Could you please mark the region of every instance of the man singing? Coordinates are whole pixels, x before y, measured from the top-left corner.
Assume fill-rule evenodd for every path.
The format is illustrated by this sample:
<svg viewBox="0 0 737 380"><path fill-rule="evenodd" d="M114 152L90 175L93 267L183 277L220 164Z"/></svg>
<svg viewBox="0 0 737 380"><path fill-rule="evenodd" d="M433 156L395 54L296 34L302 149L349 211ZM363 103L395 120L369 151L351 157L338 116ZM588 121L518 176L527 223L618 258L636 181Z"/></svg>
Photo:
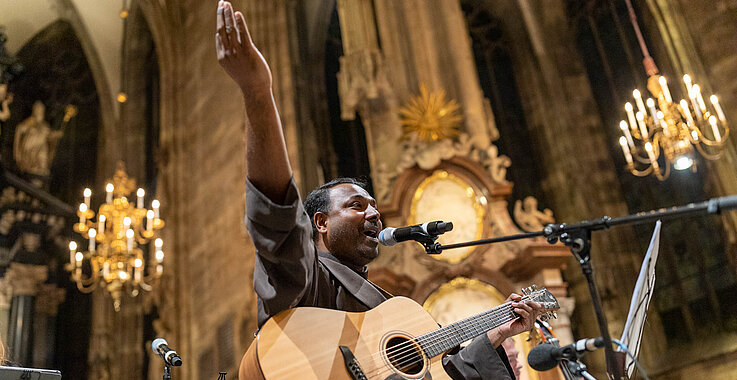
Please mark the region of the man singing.
<svg viewBox="0 0 737 380"><path fill-rule="evenodd" d="M330 181L309 194L303 206L295 184L279 117L272 90L272 76L267 63L252 41L243 14L235 11L229 2L219 1L217 12L216 50L219 63L241 89L245 103L247 121L245 125L247 178L247 205L246 224L256 250L254 273L254 287L258 297L258 326L262 326L269 318L287 309L297 307L318 307L361 313L377 306L391 295L368 281L366 267L378 254L378 234L382 227L376 201L359 181L347 178ZM478 337L466 347L443 359L444 368L452 379L507 379L515 377L501 345L506 338L531 329L535 320L544 309L536 302L520 303L521 295L511 294L514 310L520 317Z"/></svg>

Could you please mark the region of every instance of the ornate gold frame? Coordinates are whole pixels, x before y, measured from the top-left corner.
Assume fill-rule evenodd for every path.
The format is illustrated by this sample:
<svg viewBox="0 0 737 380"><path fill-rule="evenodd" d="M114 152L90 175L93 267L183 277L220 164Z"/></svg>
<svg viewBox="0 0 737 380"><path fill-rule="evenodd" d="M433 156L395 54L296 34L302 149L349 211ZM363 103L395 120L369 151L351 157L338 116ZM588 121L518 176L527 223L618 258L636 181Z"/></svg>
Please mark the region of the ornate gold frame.
<svg viewBox="0 0 737 380"><path fill-rule="evenodd" d="M417 211L417 202L421 199L426 188L435 181L442 180L449 180L465 188L466 195L472 202L476 216L475 223L476 233L474 239L481 239L484 233L484 223L486 212L485 207L487 203L486 197L477 194L476 190L472 186L462 179L455 175L444 170L435 170L433 174L424 179L414 192L411 203L410 211L408 219L408 224L414 224L418 223L416 219ZM450 258L442 254L438 255L432 255L433 258L451 263L458 263L464 259L476 249L472 246L464 255Z"/></svg>

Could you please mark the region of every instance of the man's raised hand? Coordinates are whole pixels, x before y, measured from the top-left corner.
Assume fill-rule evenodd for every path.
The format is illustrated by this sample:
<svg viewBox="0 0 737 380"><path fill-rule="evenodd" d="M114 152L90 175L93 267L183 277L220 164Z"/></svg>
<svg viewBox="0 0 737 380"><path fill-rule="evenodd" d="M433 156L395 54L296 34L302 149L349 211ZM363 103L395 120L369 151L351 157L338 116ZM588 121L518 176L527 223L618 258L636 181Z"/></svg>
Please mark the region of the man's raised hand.
<svg viewBox="0 0 737 380"><path fill-rule="evenodd" d="M216 48L218 61L228 74L239 86L245 95L266 90L270 90L272 81L271 73L267 63L252 41L244 16L240 11L234 12L232 5L229 1L222 1L218 2L217 17Z"/></svg>

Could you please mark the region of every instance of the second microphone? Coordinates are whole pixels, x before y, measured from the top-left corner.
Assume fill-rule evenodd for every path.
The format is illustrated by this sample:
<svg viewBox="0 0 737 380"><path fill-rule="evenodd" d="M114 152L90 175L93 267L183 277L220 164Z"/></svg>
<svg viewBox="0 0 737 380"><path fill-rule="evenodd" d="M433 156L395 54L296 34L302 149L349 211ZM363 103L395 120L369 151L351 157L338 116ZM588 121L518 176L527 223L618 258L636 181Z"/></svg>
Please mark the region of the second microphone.
<svg viewBox="0 0 737 380"><path fill-rule="evenodd" d="M398 228L388 227L380 232L378 239L381 244L387 246L392 246L400 242L425 238L439 235L452 230L453 226L452 222L435 221L426 223L403 227Z"/></svg>

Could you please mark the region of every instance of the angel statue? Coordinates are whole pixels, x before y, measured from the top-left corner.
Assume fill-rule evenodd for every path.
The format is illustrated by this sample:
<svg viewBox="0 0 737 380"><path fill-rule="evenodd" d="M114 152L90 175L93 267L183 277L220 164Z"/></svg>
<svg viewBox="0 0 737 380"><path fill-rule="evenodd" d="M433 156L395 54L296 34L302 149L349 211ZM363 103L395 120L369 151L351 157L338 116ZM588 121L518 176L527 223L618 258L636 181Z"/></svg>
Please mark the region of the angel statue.
<svg viewBox="0 0 737 380"><path fill-rule="evenodd" d="M32 107L32 115L17 125L15 133L13 151L15 162L20 170L27 173L43 176L48 176L50 172L50 168L56 149L56 147L63 134L63 130L52 130L49 125L45 120L45 105L37 100Z"/></svg>
<svg viewBox="0 0 737 380"><path fill-rule="evenodd" d="M554 223L553 213L550 209L538 210L538 203L537 199L531 196L527 196L523 201L517 200L514 207L514 217L520 227L525 231L530 232L542 230L543 226L547 224Z"/></svg>

